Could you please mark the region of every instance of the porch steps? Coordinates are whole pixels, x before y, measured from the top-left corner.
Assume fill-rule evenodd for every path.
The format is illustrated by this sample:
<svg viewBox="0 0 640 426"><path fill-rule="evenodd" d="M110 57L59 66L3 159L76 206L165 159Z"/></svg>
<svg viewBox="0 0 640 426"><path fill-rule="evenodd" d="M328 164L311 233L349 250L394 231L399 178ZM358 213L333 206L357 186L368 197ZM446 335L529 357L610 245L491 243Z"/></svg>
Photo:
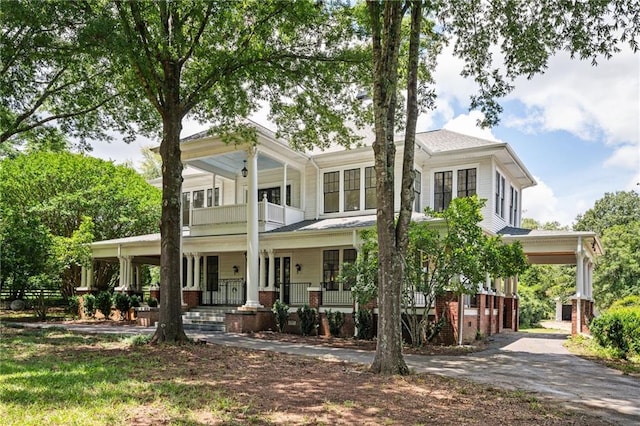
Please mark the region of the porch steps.
<svg viewBox="0 0 640 426"><path fill-rule="evenodd" d="M237 308L236 307L222 306L197 306L199 307L192 308L188 311L183 313L183 325L185 329L192 330L204 331L225 332L225 327L224 321L225 319L225 313Z"/></svg>

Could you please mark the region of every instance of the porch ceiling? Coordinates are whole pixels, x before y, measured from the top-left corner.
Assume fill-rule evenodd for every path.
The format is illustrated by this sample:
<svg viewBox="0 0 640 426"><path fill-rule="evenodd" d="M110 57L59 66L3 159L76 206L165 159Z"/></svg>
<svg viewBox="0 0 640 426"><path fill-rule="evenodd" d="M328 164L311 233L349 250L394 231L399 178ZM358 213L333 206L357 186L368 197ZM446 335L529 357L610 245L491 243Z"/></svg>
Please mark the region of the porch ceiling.
<svg viewBox="0 0 640 426"><path fill-rule="evenodd" d="M244 151L235 151L213 157L209 157L190 160L186 160L185 163L195 168L208 172L223 176L229 179L236 179L245 165L244 161L248 158ZM266 156L258 154L258 170L260 171L281 168L282 164Z"/></svg>

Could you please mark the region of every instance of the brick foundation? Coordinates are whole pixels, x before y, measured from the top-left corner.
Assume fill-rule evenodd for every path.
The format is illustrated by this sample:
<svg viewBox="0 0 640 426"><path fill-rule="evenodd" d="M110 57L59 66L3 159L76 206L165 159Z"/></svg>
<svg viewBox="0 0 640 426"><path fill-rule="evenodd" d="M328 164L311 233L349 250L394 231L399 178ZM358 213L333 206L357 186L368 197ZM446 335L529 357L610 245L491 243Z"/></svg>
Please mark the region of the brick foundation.
<svg viewBox="0 0 640 426"><path fill-rule="evenodd" d="M198 290L183 290L183 310L185 309L184 307L186 304L186 310L195 307L199 306L201 303L201 297L202 291Z"/></svg>
<svg viewBox="0 0 640 426"><path fill-rule="evenodd" d="M231 333L246 333L269 330L276 330L275 318L273 313L269 309L262 308L255 310L248 310L244 311L240 310L229 312L225 314L225 331Z"/></svg>
<svg viewBox="0 0 640 426"><path fill-rule="evenodd" d="M495 299L497 299L497 306L498 312L496 320L497 324L497 333L498 333L502 332L504 325L504 298L503 296L499 296Z"/></svg>
<svg viewBox="0 0 640 426"><path fill-rule="evenodd" d="M514 299L510 297L505 297L503 301L503 305L505 321L504 328L513 330L514 323L513 318L513 303Z"/></svg>
<svg viewBox="0 0 640 426"><path fill-rule="evenodd" d="M436 306L436 321L443 317L446 318L446 323L441 330L436 340L440 343L450 345L456 343L458 338L458 302L456 297L452 292L447 292L442 296L437 296L435 304Z"/></svg>
<svg viewBox="0 0 640 426"><path fill-rule="evenodd" d="M271 308L274 304L277 299L278 294L274 291L260 291L259 294L259 303L266 308Z"/></svg>
<svg viewBox="0 0 640 426"><path fill-rule="evenodd" d="M340 331L340 337L353 337L355 332L355 325L352 313L344 313L344 323ZM326 313L320 313L320 324L318 332L320 336L330 336L330 330L328 321Z"/></svg>

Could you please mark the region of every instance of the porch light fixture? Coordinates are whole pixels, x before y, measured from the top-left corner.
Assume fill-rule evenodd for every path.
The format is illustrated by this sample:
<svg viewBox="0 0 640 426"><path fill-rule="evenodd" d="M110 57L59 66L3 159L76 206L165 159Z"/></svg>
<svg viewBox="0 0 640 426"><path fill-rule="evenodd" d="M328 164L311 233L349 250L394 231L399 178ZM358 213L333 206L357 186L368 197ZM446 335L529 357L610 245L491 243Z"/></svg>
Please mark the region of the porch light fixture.
<svg viewBox="0 0 640 426"><path fill-rule="evenodd" d="M239 269L237 265L233 265L233 270L234 274L237 274L239 271Z"/></svg>
<svg viewBox="0 0 640 426"><path fill-rule="evenodd" d="M295 266L297 273L300 273L302 267L299 263L295 265Z"/></svg>
<svg viewBox="0 0 640 426"><path fill-rule="evenodd" d="M244 178L246 178L248 175L248 169L246 167L246 160L243 160L244 165L242 169L241 168L241 173Z"/></svg>

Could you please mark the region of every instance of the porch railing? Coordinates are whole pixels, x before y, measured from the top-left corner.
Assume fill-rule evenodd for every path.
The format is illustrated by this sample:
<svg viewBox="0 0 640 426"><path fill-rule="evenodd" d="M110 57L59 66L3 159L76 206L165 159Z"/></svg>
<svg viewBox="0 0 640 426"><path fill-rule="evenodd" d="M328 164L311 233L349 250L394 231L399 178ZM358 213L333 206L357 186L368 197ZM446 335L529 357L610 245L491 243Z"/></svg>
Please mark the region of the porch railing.
<svg viewBox="0 0 640 426"><path fill-rule="evenodd" d="M247 204L235 204L200 208L194 208L191 212L191 226L231 223L244 223L247 219ZM298 208L287 206L286 207L263 200L258 203L258 217L259 221L280 224L296 223L304 219L304 212Z"/></svg>
<svg viewBox="0 0 640 426"><path fill-rule="evenodd" d="M217 291L204 291L202 296L204 304L221 305L229 306L232 305L241 305L245 303L246 297L246 285L243 279L221 279L218 283Z"/></svg>
<svg viewBox="0 0 640 426"><path fill-rule="evenodd" d="M302 306L309 303L310 301L308 289L312 284L308 282L299 282L297 283L291 283L287 284L288 288L289 306Z"/></svg>
<svg viewBox="0 0 640 426"><path fill-rule="evenodd" d="M322 288L322 306L349 306L353 305L353 299L351 290L335 289L335 290L323 285Z"/></svg>

